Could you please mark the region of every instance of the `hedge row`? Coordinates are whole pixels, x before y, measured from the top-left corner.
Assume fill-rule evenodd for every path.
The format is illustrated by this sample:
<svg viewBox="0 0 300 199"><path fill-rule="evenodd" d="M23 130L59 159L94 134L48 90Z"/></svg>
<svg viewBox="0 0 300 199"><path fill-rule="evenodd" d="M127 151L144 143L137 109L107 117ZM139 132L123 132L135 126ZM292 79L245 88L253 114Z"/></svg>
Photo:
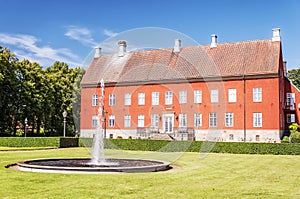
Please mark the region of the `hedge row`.
<svg viewBox="0 0 300 199"><path fill-rule="evenodd" d="M60 138L58 137L16 137L1 137L0 140L0 146L5 147L59 147L60 145Z"/></svg>
<svg viewBox="0 0 300 199"><path fill-rule="evenodd" d="M218 153L249 154L262 154L285 155L300 155L300 144L296 143L254 143L232 142L214 142L192 141L178 141L156 140L130 139L109 139L105 141L105 148L110 148L128 150L151 151L176 152L186 151L191 152L196 152L205 153L209 152ZM84 138L86 139L79 139L79 146L84 147L91 147L93 142L92 139Z"/></svg>
<svg viewBox="0 0 300 199"><path fill-rule="evenodd" d="M206 153L210 152L219 153L250 154L263 154L286 155L300 155L300 143L254 143L232 142L214 142L192 141L178 141L156 140L132 139L105 139L105 148L114 149L148 151L176 152L180 152L184 151ZM0 146L9 147L78 147L91 147L94 141L90 138L70 138L48 137L29 137L25 138L19 137L8 137L6 138L0 138Z"/></svg>

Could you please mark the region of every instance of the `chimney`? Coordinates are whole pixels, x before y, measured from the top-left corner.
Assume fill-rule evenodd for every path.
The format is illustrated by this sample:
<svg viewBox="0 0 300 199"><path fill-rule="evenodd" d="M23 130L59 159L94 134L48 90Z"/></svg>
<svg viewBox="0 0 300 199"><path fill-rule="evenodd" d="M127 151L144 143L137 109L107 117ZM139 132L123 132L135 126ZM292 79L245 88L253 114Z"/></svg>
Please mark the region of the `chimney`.
<svg viewBox="0 0 300 199"><path fill-rule="evenodd" d="M127 48L126 41L124 40L120 40L118 43L119 47L119 51L118 55L119 57L123 57L125 55L126 51L126 46Z"/></svg>
<svg viewBox="0 0 300 199"><path fill-rule="evenodd" d="M280 32L280 28L273 28L272 31L273 33L272 42L277 41L281 41Z"/></svg>
<svg viewBox="0 0 300 199"><path fill-rule="evenodd" d="M287 76L287 71L286 67L287 65L287 61L283 61L283 75L286 76Z"/></svg>
<svg viewBox="0 0 300 199"><path fill-rule="evenodd" d="M175 39L175 41L173 51L175 53L179 53L180 52L181 44L181 40L179 39Z"/></svg>
<svg viewBox="0 0 300 199"><path fill-rule="evenodd" d="M99 58L101 54L101 47L97 46L96 45L95 50L94 58Z"/></svg>
<svg viewBox="0 0 300 199"><path fill-rule="evenodd" d="M217 47L217 35L213 34L211 36L212 41L211 42L210 48L214 48Z"/></svg>

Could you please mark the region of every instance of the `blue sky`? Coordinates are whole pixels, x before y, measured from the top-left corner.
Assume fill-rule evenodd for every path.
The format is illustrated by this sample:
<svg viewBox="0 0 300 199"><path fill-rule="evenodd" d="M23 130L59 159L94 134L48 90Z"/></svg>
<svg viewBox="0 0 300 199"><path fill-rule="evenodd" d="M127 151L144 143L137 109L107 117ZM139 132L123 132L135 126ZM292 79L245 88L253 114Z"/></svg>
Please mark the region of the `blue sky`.
<svg viewBox="0 0 300 199"><path fill-rule="evenodd" d="M52 65L55 60L67 62L72 66L78 66L82 65L95 46L123 32L138 28L149 27L158 27L177 31L186 35L201 44L209 44L211 39L210 34L218 34L218 43L252 40L267 39L272 37L272 28L281 28L281 35L283 46L283 55L287 63L288 69L300 67L300 0L250 0L246 1L238 0L216 0L212 1L196 0L153 0L149 1L143 0L69 0L53 0L49 1L33 0L0 0L1 11L0 24L0 45L7 47L21 59L26 58L38 62L44 66ZM170 38L169 48L173 46L173 37ZM182 41L183 45L190 43ZM122 34L118 35L122 40ZM165 43L160 47L166 47ZM143 37L146 41L148 36ZM155 40L154 35L151 41ZM108 52L110 50L102 49Z"/></svg>

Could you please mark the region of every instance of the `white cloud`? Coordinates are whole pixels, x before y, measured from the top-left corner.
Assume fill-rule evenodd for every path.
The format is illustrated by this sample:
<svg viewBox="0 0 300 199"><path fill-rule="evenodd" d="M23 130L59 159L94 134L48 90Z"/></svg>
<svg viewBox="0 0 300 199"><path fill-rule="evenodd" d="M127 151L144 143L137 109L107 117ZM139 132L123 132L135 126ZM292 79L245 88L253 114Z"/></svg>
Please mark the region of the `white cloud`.
<svg viewBox="0 0 300 199"><path fill-rule="evenodd" d="M68 26L67 29L68 29L64 36L66 36L74 40L78 41L84 45L87 46L96 46L97 44L92 37L91 32L86 28L75 26Z"/></svg>
<svg viewBox="0 0 300 199"><path fill-rule="evenodd" d="M39 63L44 66L52 65L54 61L60 61L65 62L71 65L79 66L80 61L80 57L76 55L66 48L61 48L55 49L49 46L42 46L38 45L39 39L31 35L19 34L12 35L3 33L0 33L0 43L13 46L14 49L12 49L17 56L23 58L28 59L31 61L35 61Z"/></svg>
<svg viewBox="0 0 300 199"><path fill-rule="evenodd" d="M103 32L103 34L109 37L114 37L119 34L117 33L107 29L104 29Z"/></svg>

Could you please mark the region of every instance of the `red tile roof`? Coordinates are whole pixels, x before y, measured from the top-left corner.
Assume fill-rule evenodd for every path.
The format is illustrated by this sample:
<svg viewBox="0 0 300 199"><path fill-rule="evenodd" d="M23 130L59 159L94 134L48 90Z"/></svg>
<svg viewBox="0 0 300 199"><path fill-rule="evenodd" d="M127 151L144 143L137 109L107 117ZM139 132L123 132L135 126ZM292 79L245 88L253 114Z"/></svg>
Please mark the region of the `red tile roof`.
<svg viewBox="0 0 300 199"><path fill-rule="evenodd" d="M132 83L169 81L184 80L215 77L234 77L246 75L269 74L274 74L278 73L279 67L279 63L281 52L280 42L273 42L270 40L260 40L256 41L249 41L218 44L216 48L210 48L210 45L200 46L194 46L182 47L180 53L174 53L172 48L140 51L126 53L125 57L120 57L116 54L102 54L99 58L95 58L92 62L81 82L82 85L95 85L103 78L106 83Z"/></svg>

